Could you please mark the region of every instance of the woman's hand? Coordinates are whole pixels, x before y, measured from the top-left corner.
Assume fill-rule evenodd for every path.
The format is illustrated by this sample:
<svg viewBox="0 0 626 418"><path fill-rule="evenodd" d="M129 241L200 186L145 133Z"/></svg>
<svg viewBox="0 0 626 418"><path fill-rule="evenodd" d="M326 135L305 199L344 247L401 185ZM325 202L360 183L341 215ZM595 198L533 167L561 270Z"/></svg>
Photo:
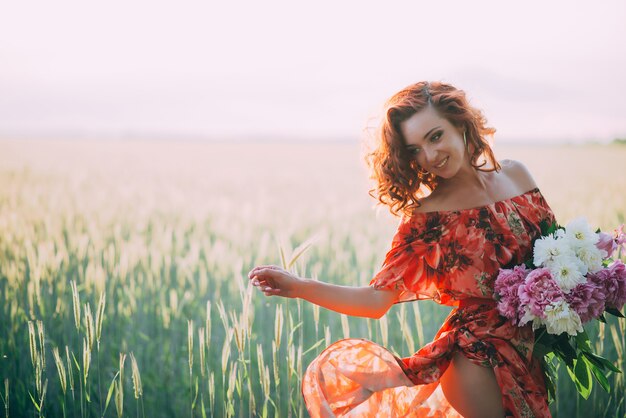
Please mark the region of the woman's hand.
<svg viewBox="0 0 626 418"><path fill-rule="evenodd" d="M300 278L277 266L269 265L254 267L248 274L251 283L263 291L266 296L281 296L289 298L300 298L314 304L336 312L348 315L378 319L385 313L396 299L398 294L388 290L376 290L369 286L357 287L337 285L328 283L315 279Z"/></svg>
<svg viewBox="0 0 626 418"><path fill-rule="evenodd" d="M271 265L265 266L258 266L252 269L248 274L248 276L254 286L256 286L263 291L266 296L280 296L290 298L294 298L298 297L297 292L304 280L283 269L277 266Z"/></svg>

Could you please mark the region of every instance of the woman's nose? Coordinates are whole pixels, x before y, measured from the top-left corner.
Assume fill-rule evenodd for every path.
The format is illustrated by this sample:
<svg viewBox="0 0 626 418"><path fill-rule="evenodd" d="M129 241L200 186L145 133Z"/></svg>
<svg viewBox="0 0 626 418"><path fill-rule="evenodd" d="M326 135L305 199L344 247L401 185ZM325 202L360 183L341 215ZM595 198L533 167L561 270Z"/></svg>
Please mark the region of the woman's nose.
<svg viewBox="0 0 626 418"><path fill-rule="evenodd" d="M436 156L437 154L436 150L428 148L424 148L422 154L427 165L431 166L437 162L436 160Z"/></svg>

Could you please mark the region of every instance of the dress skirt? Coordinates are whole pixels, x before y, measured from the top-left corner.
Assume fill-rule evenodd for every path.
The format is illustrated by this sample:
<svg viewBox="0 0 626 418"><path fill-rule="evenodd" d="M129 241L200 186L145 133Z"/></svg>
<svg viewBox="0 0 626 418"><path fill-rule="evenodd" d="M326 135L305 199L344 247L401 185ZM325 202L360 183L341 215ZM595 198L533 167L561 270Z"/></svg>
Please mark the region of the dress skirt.
<svg viewBox="0 0 626 418"><path fill-rule="evenodd" d="M531 327L519 328L502 319L493 304L461 307L452 311L432 341L408 358L397 357L385 348L366 339L352 338L339 340L328 347L307 367L302 384L302 394L311 417L462 417L447 401L439 384L439 380L447 368L455 352L459 351L475 364L493 368L496 378L501 390L506 417L550 417L543 374L539 360L532 357L533 333Z"/></svg>

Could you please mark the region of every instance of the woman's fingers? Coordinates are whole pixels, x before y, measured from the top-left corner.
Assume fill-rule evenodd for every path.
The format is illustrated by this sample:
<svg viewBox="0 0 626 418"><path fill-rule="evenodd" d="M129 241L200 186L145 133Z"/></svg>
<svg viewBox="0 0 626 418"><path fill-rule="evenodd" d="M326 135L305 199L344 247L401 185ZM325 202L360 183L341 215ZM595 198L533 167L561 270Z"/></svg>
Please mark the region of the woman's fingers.
<svg viewBox="0 0 626 418"><path fill-rule="evenodd" d="M248 276L250 280L252 280L254 285L255 281L261 282L269 280L277 273L281 272L282 269L275 266L261 266L252 270L251 270Z"/></svg>
<svg viewBox="0 0 626 418"><path fill-rule="evenodd" d="M294 291L294 282L297 280L292 274L280 267L273 265L261 265L253 268L248 274L249 279L252 285L259 288L267 296L277 296L293 297L289 295Z"/></svg>
<svg viewBox="0 0 626 418"><path fill-rule="evenodd" d="M280 290L279 289L275 289L267 288L268 289L264 290L263 291L266 296L273 296L279 294Z"/></svg>
<svg viewBox="0 0 626 418"><path fill-rule="evenodd" d="M280 267L273 265L261 265L255 267L248 273L248 277L251 278L255 275L261 270L265 269L276 270L280 269Z"/></svg>
<svg viewBox="0 0 626 418"><path fill-rule="evenodd" d="M265 294L269 296L275 291L272 279L271 278L278 267L269 265L270 266L258 266L251 270L248 276L254 286L259 287Z"/></svg>

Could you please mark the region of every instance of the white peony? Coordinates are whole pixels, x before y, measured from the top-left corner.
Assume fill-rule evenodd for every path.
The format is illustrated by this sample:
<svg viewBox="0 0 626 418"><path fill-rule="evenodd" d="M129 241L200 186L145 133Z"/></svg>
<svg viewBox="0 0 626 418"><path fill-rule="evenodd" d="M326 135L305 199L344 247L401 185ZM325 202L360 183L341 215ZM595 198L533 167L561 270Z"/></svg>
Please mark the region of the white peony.
<svg viewBox="0 0 626 418"><path fill-rule="evenodd" d="M543 319L539 318L535 318L532 323L532 327L533 331L534 331L545 325Z"/></svg>
<svg viewBox="0 0 626 418"><path fill-rule="evenodd" d="M565 228L565 238L574 248L578 248L589 245L595 245L599 240L599 234L595 233L587 222L585 218L580 217L574 219L567 224Z"/></svg>
<svg viewBox="0 0 626 418"><path fill-rule="evenodd" d="M548 266L553 279L564 292L567 293L579 284L586 282L587 266L579 259L573 256L561 256L551 263Z"/></svg>
<svg viewBox="0 0 626 418"><path fill-rule="evenodd" d="M556 335L566 332L570 335L574 336L583 331L582 323L579 316L564 300L560 300L547 305L544 312L545 316L544 322L548 333Z"/></svg>
<svg viewBox="0 0 626 418"><path fill-rule="evenodd" d="M588 272L593 273L598 271L603 268L602 263L603 258L607 255L606 251L599 249L594 245L585 245L576 249L575 253L577 258L586 265Z"/></svg>
<svg viewBox="0 0 626 418"><path fill-rule="evenodd" d="M557 239L558 237L552 234L536 240L534 244L533 257L533 262L535 266L540 267L542 266L547 267L557 259L564 256L573 256L574 254L572 249L568 242L562 239Z"/></svg>
<svg viewBox="0 0 626 418"><path fill-rule="evenodd" d="M532 313L531 312L529 306L525 305L521 307L523 308L524 313L520 319L518 324L520 327L525 325L526 324L531 321L533 321L533 324L540 319ZM533 329L535 329L534 326Z"/></svg>

